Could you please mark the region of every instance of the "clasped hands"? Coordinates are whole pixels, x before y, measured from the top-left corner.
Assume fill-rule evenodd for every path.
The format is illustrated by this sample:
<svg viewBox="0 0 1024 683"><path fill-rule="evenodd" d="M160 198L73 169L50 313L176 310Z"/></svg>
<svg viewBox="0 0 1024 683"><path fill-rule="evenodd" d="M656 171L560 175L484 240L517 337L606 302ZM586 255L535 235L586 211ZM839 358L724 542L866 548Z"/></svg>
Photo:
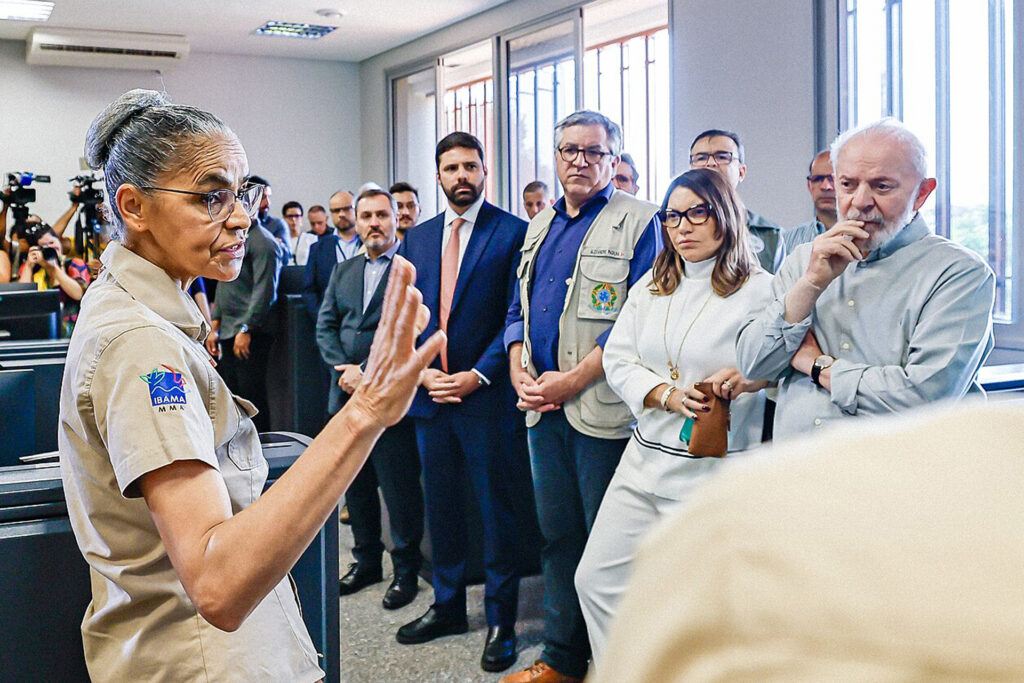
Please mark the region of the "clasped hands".
<svg viewBox="0 0 1024 683"><path fill-rule="evenodd" d="M743 393L757 392L767 386L768 382L764 380L747 380L736 367L724 367L702 381L712 384L713 395L726 400L731 400ZM697 389L694 383L682 389L672 392L665 407L670 411L681 414L685 417L698 420L701 413L709 411L709 397ZM656 387L650 391L644 404L650 407L660 404L661 397L668 384L664 383Z"/></svg>
<svg viewBox="0 0 1024 683"><path fill-rule="evenodd" d="M535 379L524 369L520 368L512 371L512 382L518 397L517 408L524 411L531 410L542 413L560 409L563 403L577 394L582 389L572 372L547 371Z"/></svg>

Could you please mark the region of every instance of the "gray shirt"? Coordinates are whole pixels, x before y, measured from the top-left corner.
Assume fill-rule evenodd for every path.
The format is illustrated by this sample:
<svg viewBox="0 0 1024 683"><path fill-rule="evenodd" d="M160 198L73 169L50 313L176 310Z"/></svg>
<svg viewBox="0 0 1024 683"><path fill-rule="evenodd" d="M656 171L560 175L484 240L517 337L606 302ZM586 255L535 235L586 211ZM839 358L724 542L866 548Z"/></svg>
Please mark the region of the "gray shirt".
<svg viewBox="0 0 1024 683"><path fill-rule="evenodd" d="M828 229L819 219L815 218L808 222L789 229L783 233L783 237L787 252L791 254L798 245L810 242Z"/></svg>
<svg viewBox="0 0 1024 683"><path fill-rule="evenodd" d="M262 325L276 298L277 283L281 265L279 244L269 232L254 222L249 231L245 246L246 250L239 277L232 281L219 283L216 291L212 318L220 321L219 335L221 339L233 338L244 324L252 330Z"/></svg>
<svg viewBox="0 0 1024 683"><path fill-rule="evenodd" d="M387 270L392 260L400 245L400 241L397 239L390 249L376 259L370 259L367 254L363 274L363 282L362 303L363 311L365 312L379 284L382 277Z"/></svg>
<svg viewBox="0 0 1024 683"><path fill-rule="evenodd" d="M942 399L955 399L974 389L977 372L993 346L991 315L994 300L995 274L977 254L933 233L918 215L908 226L862 261L850 265L819 297L810 317L792 324L784 320L785 295L806 271L813 246L801 244L785 262L772 283L772 303L741 326L737 346L738 367L746 377L780 381L774 433L776 439L789 438L839 418L897 412ZM811 327L823 352L837 358L831 369L831 391L815 386L809 376L791 369L790 361Z"/></svg>

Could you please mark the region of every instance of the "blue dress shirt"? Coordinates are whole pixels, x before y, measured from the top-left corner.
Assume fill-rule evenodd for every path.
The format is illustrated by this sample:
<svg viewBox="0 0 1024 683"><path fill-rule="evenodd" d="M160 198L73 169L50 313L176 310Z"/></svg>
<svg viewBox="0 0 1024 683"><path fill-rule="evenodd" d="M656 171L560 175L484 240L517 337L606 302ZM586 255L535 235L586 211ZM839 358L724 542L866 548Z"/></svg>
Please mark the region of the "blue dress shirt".
<svg viewBox="0 0 1024 683"><path fill-rule="evenodd" d="M555 215L547 235L538 249L530 292L531 327L530 336L532 351L531 358L538 373L559 369L558 362L559 323L568 291L568 281L572 277L582 243L594 220L607 204L614 190L614 186L610 183L581 207L580 211L574 218L567 213L564 196L554 204ZM655 215L646 227L636 245L630 264L628 283L631 288L652 266L654 259L663 246L659 219ZM505 347L524 340L525 328L519 291L516 287L506 322ZM611 327L596 339L596 343L603 348Z"/></svg>

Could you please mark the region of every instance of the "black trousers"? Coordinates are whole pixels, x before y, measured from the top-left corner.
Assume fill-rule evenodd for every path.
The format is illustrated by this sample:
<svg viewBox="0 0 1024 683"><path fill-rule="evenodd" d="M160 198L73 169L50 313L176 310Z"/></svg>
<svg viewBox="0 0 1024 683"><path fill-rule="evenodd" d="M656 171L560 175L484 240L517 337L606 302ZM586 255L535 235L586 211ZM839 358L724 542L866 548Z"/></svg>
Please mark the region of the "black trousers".
<svg viewBox="0 0 1024 683"><path fill-rule="evenodd" d="M420 462L417 449L415 430L411 419L405 418L396 425L384 431L363 467L345 494L354 538L353 557L358 564L368 569L381 566L384 547L381 539L382 525L378 488L381 492L388 510L390 531L394 546L391 553L396 577L418 574L422 561L420 549L424 526L423 494L420 482Z"/></svg>
<svg viewBox="0 0 1024 683"><path fill-rule="evenodd" d="M252 402L260 412L253 420L259 432L271 431L266 382L270 353L273 337L255 330L251 334L249 359L243 359L236 357L233 351L234 337L221 339L222 356L218 361L217 369L232 392Z"/></svg>

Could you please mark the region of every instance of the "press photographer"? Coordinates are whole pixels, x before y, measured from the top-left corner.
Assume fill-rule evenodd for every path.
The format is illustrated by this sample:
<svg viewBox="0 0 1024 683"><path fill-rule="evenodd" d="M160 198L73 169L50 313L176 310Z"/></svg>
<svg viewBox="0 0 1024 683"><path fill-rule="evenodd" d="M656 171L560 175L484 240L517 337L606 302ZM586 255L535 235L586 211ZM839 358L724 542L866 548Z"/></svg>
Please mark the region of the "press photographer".
<svg viewBox="0 0 1024 683"><path fill-rule="evenodd" d="M60 238L52 228L46 228L42 234L37 236L35 245L29 247L26 258L20 269L18 281L24 283L35 283L40 290L59 288L60 292L62 324L62 336L69 337L77 320L79 304L89 283L92 279L89 269L82 259L64 256L63 247Z"/></svg>

